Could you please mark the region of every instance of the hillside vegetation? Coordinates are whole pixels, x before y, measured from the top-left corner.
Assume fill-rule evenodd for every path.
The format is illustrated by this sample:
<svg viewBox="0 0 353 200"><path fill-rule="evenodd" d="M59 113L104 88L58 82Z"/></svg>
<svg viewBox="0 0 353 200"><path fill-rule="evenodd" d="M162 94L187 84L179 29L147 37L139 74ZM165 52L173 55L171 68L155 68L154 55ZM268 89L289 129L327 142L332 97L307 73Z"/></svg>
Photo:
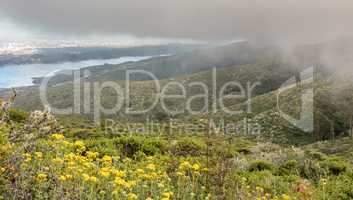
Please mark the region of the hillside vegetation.
<svg viewBox="0 0 353 200"><path fill-rule="evenodd" d="M18 199L257 199L349 199L353 198L353 189L352 155L350 151L353 141L350 137L330 142L321 142L299 147L285 147L254 138L214 135L170 135L166 133L153 133L142 136L138 133L114 135L107 135L99 127L83 128L79 131L63 121L58 121L48 113L37 112L29 114L18 113L12 114L7 123L3 123L0 127L1 156L0 161L0 193L3 198ZM14 125L14 129L10 129Z"/></svg>
<svg viewBox="0 0 353 200"><path fill-rule="evenodd" d="M321 63L316 63L318 47L301 51L299 57L306 67L295 67L293 62L285 59L272 51L262 53L246 43L241 43L196 50L191 52L117 65L109 65L89 67L91 74L82 76L81 82L91 86L95 82L113 81L121 86L122 90L126 89L125 73L127 69L141 69L154 73L162 87L174 82L179 84L170 85L166 94L181 94L180 86L185 87L185 98L163 101L169 110L183 112L177 113L166 112L160 105L162 100L153 80L145 76L134 76L130 83L129 104L111 88L103 89L99 97L105 108L112 108L118 100L123 100L122 109L110 115L101 115L101 122L93 123L94 113L85 112L88 106L93 112L93 99L81 106L79 113L68 115L54 115L42 105L37 86L17 88L17 96L10 90L2 91L1 96L8 99L7 103L1 101L0 122L0 199L107 199L150 200L228 199L301 200L353 199L353 181L352 94L353 88L348 73L337 73ZM54 76L48 87L48 100L52 106L59 108L73 107L74 94L72 75ZM235 115L221 109L219 96L222 86L235 80L248 91L248 84L257 86L251 91L251 98L221 99L226 109L241 112ZM129 115L125 113L126 109L147 109L156 99L160 103L147 114ZM192 114L185 111L186 99L205 93L204 98L194 98L190 105L192 109L201 112ZM309 69L310 63L315 63L313 76L298 77L300 71ZM227 95L238 94L242 90L234 84L222 91ZM306 105L313 105L308 115L302 116ZM192 86L194 82L204 84L205 88ZM292 117L292 121L284 118L284 114ZM218 110L211 110L216 103ZM312 90L312 96L304 96ZM227 129L228 125L234 125L233 129ZM284 85L289 79L294 81ZM79 88L84 91L82 84Z"/></svg>

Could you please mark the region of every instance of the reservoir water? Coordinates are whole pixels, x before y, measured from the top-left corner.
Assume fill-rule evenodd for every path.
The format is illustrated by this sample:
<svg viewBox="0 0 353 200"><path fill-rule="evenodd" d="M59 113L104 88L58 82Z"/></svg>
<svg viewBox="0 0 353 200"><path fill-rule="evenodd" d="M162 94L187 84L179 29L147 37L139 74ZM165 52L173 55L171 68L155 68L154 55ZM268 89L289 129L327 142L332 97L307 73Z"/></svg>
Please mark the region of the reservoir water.
<svg viewBox="0 0 353 200"><path fill-rule="evenodd" d="M33 64L15 65L0 67L0 88L8 88L13 87L28 86L32 85L32 77L42 77L47 75L53 72L63 70L71 70L78 69L90 66L102 65L107 64L119 64L132 61L139 61L151 58L151 56L143 57L123 57L112 59L92 60L88 60L76 62L68 62L53 64Z"/></svg>

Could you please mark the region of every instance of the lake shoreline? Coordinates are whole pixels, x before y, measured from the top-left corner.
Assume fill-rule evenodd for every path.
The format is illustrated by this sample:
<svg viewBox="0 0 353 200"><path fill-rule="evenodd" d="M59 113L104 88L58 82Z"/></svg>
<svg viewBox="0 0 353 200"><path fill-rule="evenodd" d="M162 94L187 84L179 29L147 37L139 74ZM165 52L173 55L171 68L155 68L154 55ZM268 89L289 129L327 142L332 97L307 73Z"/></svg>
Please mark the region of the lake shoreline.
<svg viewBox="0 0 353 200"><path fill-rule="evenodd" d="M12 65L0 67L0 88L4 89L24 87L35 86L34 80L39 78L53 75L58 72L63 71L67 71L76 70L92 66L115 65L121 64L129 62L136 62L156 57L164 56L162 55L156 55L154 56L128 57L122 57L110 59L94 59L77 62L67 62L51 64L42 64L44 63L36 64L16 65Z"/></svg>

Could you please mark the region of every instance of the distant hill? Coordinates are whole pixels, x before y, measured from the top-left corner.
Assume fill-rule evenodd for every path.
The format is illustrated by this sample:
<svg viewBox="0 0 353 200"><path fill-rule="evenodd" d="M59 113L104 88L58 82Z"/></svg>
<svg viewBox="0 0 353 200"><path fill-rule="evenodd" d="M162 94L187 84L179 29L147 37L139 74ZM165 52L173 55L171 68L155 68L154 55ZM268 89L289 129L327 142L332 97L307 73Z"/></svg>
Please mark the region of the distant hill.
<svg viewBox="0 0 353 200"><path fill-rule="evenodd" d="M206 48L201 48L191 51L178 53L174 55L153 58L137 62L132 62L116 65L110 65L94 66L81 69L82 73L86 70L90 71L90 76L84 80L89 81L100 81L98 82L108 81L125 80L126 70L143 70L151 73L159 79L163 79L177 76L186 75L214 68L221 68L246 64L256 63L259 58L265 54L253 48L246 42L239 42L223 46L210 46ZM61 75L51 78L51 85L69 81L72 81L73 76L67 75ZM149 80L152 78L143 74L139 74L132 77L133 80ZM36 79L34 83L40 83L42 79Z"/></svg>
<svg viewBox="0 0 353 200"><path fill-rule="evenodd" d="M122 47L71 47L49 48L42 48L38 49L35 53L23 55L9 54L0 55L0 67L5 66L11 65L28 64L35 64L40 63L45 64L67 62L73 62L85 60L98 59L107 59L125 57L147 56L151 56L165 54L177 54L183 52L187 52L197 48L201 48L205 45L191 44L166 44L164 45L148 45L144 46Z"/></svg>
<svg viewBox="0 0 353 200"><path fill-rule="evenodd" d="M188 75L178 76L159 80L162 87L172 81L177 82L186 87L186 99L205 92L198 87L190 86L190 84L195 82L204 83L207 88L209 102L208 106L212 104L212 95L213 86L216 86L217 95L218 97L222 86L231 81L238 81L245 89L248 83L253 84L259 81L259 85L254 88L252 95L255 96L267 93L277 89L285 81L293 76L297 72L290 65L273 60L260 62L254 64L234 65L216 70L216 83L212 82L213 70L208 70ZM130 90L130 95L131 105L123 105L137 108L139 107L144 108L152 104L156 97L158 92L155 87L154 82L149 80L139 81L131 81ZM50 103L55 106L61 108L73 106L73 86L70 81L65 84L52 86L48 90L48 98ZM16 100L16 105L27 110L42 109L39 97L38 89L33 89L23 90ZM102 101L107 108L111 107L116 103L117 96L114 90L110 89L103 90ZM166 101L168 106L172 109L177 109L186 102L174 101ZM192 102L192 108L198 110L202 108L205 103L201 98ZM169 94L180 94L180 89L176 85L168 87ZM224 94L230 94L237 91L237 87L228 87ZM232 100L224 100L225 106L231 106L239 102ZM153 116L162 114L158 106L154 111L147 114ZM125 87L125 80L115 80L124 90ZM186 112L178 117L184 117L188 115ZM246 101L246 99L239 99L240 103ZM91 82L90 77L84 81ZM112 79L105 79L108 80L112 81Z"/></svg>

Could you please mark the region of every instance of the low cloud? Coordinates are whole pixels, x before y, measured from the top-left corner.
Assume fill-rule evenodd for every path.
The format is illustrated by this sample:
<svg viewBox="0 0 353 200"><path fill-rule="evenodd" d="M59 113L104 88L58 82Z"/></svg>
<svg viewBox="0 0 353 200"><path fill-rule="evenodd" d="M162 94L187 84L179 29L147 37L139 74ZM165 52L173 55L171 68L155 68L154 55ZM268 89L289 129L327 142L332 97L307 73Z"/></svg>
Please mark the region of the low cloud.
<svg viewBox="0 0 353 200"><path fill-rule="evenodd" d="M228 0L152 0L145 1L137 0L38 0L31 1L24 0L0 0L0 14L29 29L45 32L49 34L78 35L96 34L101 35L127 34L139 37L174 38L185 38L197 40L214 40L221 41L235 39L246 39L265 42L317 42L344 37L351 37L353 32L351 21L353 17L353 1L349 0Z"/></svg>

